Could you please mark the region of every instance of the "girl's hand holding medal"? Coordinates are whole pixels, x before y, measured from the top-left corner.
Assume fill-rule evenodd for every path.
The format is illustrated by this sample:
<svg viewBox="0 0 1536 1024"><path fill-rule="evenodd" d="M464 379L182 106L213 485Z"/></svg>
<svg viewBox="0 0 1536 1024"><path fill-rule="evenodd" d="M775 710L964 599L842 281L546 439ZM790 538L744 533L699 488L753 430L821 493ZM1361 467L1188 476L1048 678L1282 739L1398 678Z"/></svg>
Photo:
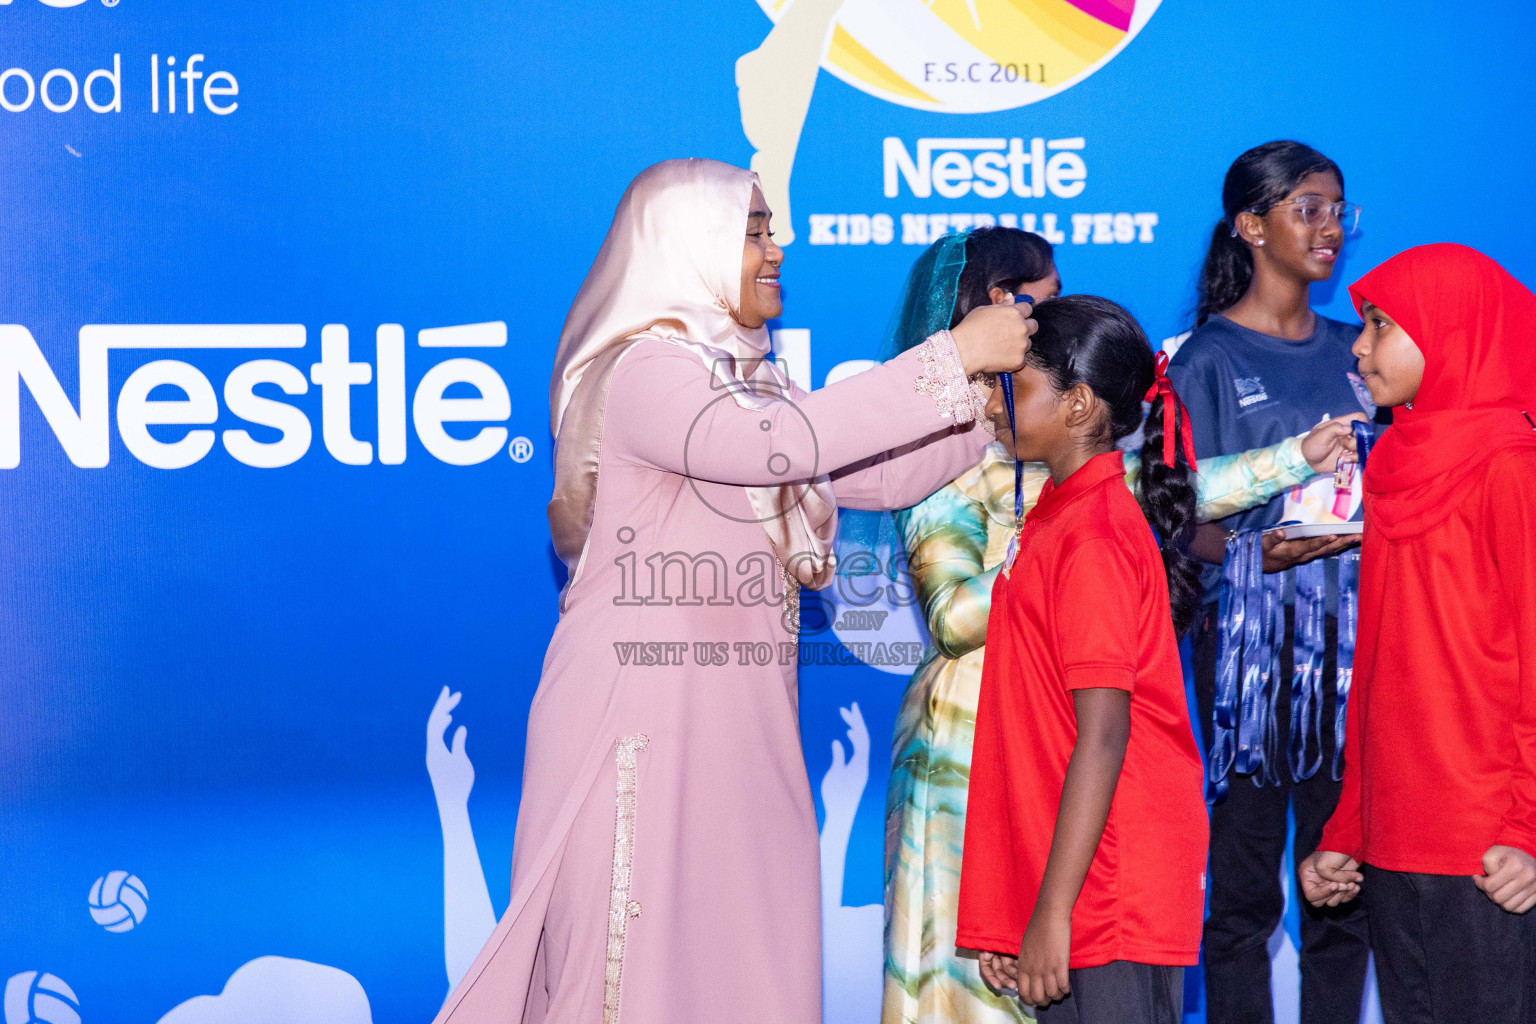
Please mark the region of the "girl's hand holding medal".
<svg viewBox="0 0 1536 1024"><path fill-rule="evenodd" d="M1353 423L1357 421L1363 422L1366 418L1363 413L1353 413L1342 417L1326 418L1311 430L1302 440L1302 453L1311 468L1319 474L1336 473L1341 461L1353 462L1357 446L1353 431Z"/></svg>
<svg viewBox="0 0 1536 1024"><path fill-rule="evenodd" d="M1314 472L1334 475L1336 493L1335 505L1342 501L1347 507L1352 488L1358 485L1358 461L1355 423L1365 423L1364 413L1353 413L1346 416L1325 418L1302 439L1302 454ZM1262 541L1265 573L1279 572L1322 558L1332 557L1360 545L1362 537L1358 532L1289 538L1284 529L1266 531Z"/></svg>

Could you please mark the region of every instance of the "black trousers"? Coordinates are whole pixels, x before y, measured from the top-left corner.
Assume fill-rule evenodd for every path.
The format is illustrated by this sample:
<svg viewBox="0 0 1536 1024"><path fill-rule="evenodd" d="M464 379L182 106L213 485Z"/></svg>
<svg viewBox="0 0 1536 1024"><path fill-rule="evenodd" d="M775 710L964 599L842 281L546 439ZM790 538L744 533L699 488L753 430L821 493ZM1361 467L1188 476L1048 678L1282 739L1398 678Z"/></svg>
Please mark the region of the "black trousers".
<svg viewBox="0 0 1536 1024"><path fill-rule="evenodd" d="M1039 1024L1181 1024L1183 1009L1183 967L1157 966L1125 961L1116 961L1102 966L1069 970L1070 993L1064 1001L1036 1011Z"/></svg>
<svg viewBox="0 0 1536 1024"><path fill-rule="evenodd" d="M1231 775L1227 798L1212 810L1209 880L1209 915L1204 925L1205 987L1209 1024L1273 1024L1268 940L1283 916L1284 895L1280 879L1290 809L1294 811L1296 830L1292 853L1296 865L1317 849L1323 828L1338 802L1341 784L1332 780L1334 689L1332 685L1337 645L1337 622L1331 615L1325 622L1326 650L1324 672L1323 765L1310 780L1292 783L1288 766L1280 768L1281 786L1254 786L1251 777ZM1300 1024L1358 1024L1368 959L1369 937L1365 912L1359 900L1334 908L1315 909L1300 899L1300 887L1293 875L1292 886L1300 907ZM1211 744L1219 627L1214 602L1202 609L1193 637L1196 697L1207 751ZM1282 689L1277 704L1280 737L1289 736L1290 682L1293 662L1290 642L1281 644ZM1293 631L1293 611L1286 609L1287 639Z"/></svg>
<svg viewBox="0 0 1536 1024"><path fill-rule="evenodd" d="M1395 872L1366 866L1361 897L1368 907L1381 1003L1385 1024L1536 1024L1536 911L1519 916L1503 911L1478 889L1470 877Z"/></svg>

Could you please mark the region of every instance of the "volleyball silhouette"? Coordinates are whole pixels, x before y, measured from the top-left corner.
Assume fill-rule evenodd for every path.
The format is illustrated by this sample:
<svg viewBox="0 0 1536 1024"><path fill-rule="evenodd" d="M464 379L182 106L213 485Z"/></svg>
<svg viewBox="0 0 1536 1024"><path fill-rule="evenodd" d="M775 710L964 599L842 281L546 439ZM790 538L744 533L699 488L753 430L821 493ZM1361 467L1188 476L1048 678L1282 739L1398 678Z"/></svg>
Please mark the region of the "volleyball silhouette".
<svg viewBox="0 0 1536 1024"><path fill-rule="evenodd" d="M94 921L110 932L128 932L141 923L147 914L147 889L139 878L125 871L115 870L96 880L92 886L89 897L89 910Z"/></svg>
<svg viewBox="0 0 1536 1024"><path fill-rule="evenodd" d="M70 987L55 975L34 971L29 971L12 976L6 983L3 999L4 1024L81 1024L78 999Z"/></svg>
<svg viewBox="0 0 1536 1024"><path fill-rule="evenodd" d="M881 99L914 108L955 113L976 113L1012 109L1051 96L1087 77L1114 57L1151 17L1161 0L843 0L833 23L821 66L846 83ZM776 24L792 5L815 0L756 0Z"/></svg>

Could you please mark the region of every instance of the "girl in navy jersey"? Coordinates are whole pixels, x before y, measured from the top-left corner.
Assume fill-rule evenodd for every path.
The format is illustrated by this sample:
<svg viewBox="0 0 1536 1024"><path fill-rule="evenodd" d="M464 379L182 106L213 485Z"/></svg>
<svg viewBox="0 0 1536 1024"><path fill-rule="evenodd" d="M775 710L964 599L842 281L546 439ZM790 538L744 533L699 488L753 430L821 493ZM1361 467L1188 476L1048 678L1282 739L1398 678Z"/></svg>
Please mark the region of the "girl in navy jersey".
<svg viewBox="0 0 1536 1024"><path fill-rule="evenodd" d="M994 583L978 712L962 867L957 946L980 952L982 975L997 990L1013 990L1047 1022L1178 1024L1182 1013L1182 967L1197 963L1203 910L1207 828L1199 754L1189 725L1177 640L1198 605L1197 567L1181 550L1196 510L1190 425L1140 327L1119 305L1093 296L1066 296L1038 306L1039 326L1023 369L1014 374L1016 437L996 387L988 407L998 438L1016 459L1045 463L1051 475ZM1126 488L1119 442L1142 424L1142 401L1152 401L1136 496Z"/></svg>
<svg viewBox="0 0 1536 1024"><path fill-rule="evenodd" d="M1262 586L1306 598L1286 602L1274 645L1280 652L1280 672L1242 676L1235 664L1267 662L1267 643L1243 648L1233 600L1225 624L1218 615L1218 597L1229 546L1234 576L1245 564L1239 546L1251 543L1255 533L1329 506L1348 519L1358 504L1358 487L1341 502L1328 479L1270 504L1195 529L1190 550L1204 562L1203 599L1193 630L1195 689L1211 767L1210 913L1204 927L1205 979L1209 1024L1265 1024L1273 1020L1268 942L1282 917L1284 898L1280 880L1290 811L1294 811L1293 864L1309 856L1339 798L1343 719L1336 712L1337 661L1339 554L1359 544L1359 534L1287 540L1283 533L1262 533ZM1344 199L1344 174L1332 160L1301 142L1275 141L1253 148L1233 161L1222 190L1223 217L1215 227L1201 275L1196 328L1174 357L1168 372L1191 413L1196 453L1202 459L1243 451L1307 429L1323 418L1375 412L1350 350L1360 328L1318 314L1309 307L1309 287L1329 280L1359 211ZM1357 906L1300 910L1301 1024L1355 1024L1361 1004L1367 957L1366 921ZM1311 624L1303 659L1292 658L1296 623ZM1221 662L1231 685L1218 687L1218 655L1224 630L1230 635ZM1300 565L1296 587L1279 575ZM1246 682L1268 690L1242 695Z"/></svg>

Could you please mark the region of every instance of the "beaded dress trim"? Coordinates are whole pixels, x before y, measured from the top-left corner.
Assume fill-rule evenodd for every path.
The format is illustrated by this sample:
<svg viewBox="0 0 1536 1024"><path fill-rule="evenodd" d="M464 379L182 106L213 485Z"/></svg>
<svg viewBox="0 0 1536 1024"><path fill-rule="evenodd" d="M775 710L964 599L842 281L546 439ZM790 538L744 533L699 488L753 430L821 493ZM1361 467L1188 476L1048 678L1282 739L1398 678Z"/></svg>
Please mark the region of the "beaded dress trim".
<svg viewBox="0 0 1536 1024"><path fill-rule="evenodd" d="M622 975L629 919L641 916L641 904L629 900L634 846L637 800L637 752L648 747L648 736L637 734L618 741L616 758L617 770L616 818L608 919L603 1008L603 1024L618 1024L621 998Z"/></svg>

